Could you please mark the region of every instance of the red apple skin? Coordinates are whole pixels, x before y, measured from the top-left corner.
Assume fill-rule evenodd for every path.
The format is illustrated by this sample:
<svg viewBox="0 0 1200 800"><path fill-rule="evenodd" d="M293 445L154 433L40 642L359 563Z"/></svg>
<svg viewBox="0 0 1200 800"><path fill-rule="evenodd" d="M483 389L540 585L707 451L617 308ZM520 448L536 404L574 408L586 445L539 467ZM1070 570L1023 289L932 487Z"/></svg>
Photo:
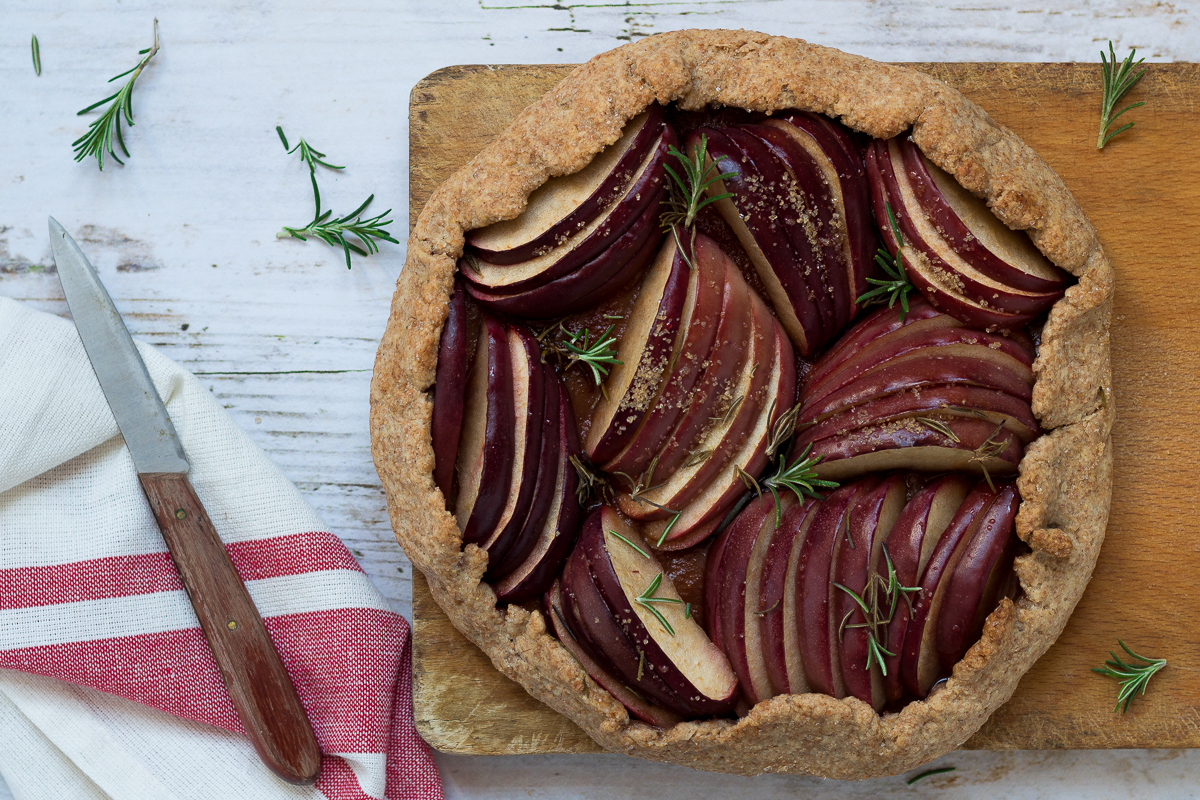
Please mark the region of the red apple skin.
<svg viewBox="0 0 1200 800"><path fill-rule="evenodd" d="M440 338L432 413L431 430L434 453L434 481L444 496L448 510L453 508L457 489L455 478L455 466L461 433L465 398L469 339L466 305L466 296L461 283L456 281L455 290L450 300L448 316Z"/></svg>
<svg viewBox="0 0 1200 800"><path fill-rule="evenodd" d="M620 472L630 475L639 475L668 440L680 417L689 405L693 390L704 371L703 367L716 339L729 269L736 269L714 241L703 234L697 232L691 259L696 266L691 279L696 283L690 315L685 312L685 322L681 322L682 341L678 342L659 397L646 413L641 425L623 452L603 465L603 469L612 474Z"/></svg>
<svg viewBox="0 0 1200 800"><path fill-rule="evenodd" d="M858 379L814 403L806 403L797 417L797 427L820 421L834 414L890 394L933 386L961 385L981 387L1005 393L1025 403L1031 402L1032 396L1031 382L1011 370L971 357L931 355L926 358L899 360Z"/></svg>
<svg viewBox="0 0 1200 800"><path fill-rule="evenodd" d="M910 300L908 313L901 318L900 307L889 308L883 306L859 320L850 330L846 332L823 354L813 364L803 382L802 396L807 397L811 387L823 381L825 377L875 340L914 323L944 314L931 305L922 297L915 297Z"/></svg>
<svg viewBox="0 0 1200 800"><path fill-rule="evenodd" d="M721 533L709 548L705 564L705 577L704 604L706 629L712 641L724 647L725 631L721 609L721 600L720 587L723 575L724 557L726 550L734 531L734 526L731 522Z"/></svg>
<svg viewBox="0 0 1200 800"><path fill-rule="evenodd" d="M1024 271L998 257L982 244L950 206L937 186L918 147L907 137L898 137L895 141L902 155L902 168L922 209L952 248L980 272L997 281L1020 291L1030 292L1063 293L1070 280L1069 274L1055 268L1058 278L1049 280Z"/></svg>
<svg viewBox="0 0 1200 800"><path fill-rule="evenodd" d="M944 531L926 566L919 583L921 591L913 594L912 610L905 634L900 667L901 683L907 692L918 699L924 699L934 682L921 676L928 671L922 663L922 646L926 625L937 623L934 605L940 581L951 574L964 550L964 545L977 528L996 497L985 482L981 482L967 495L954 518Z"/></svg>
<svg viewBox="0 0 1200 800"><path fill-rule="evenodd" d="M487 358L487 387L486 422L479 492L463 527L463 544L481 544L499 522L506 505L513 466L512 462L515 444L513 437L513 379L505 326L491 315L483 315L483 335L488 341L483 355ZM476 358L481 357L478 349Z"/></svg>
<svg viewBox="0 0 1200 800"><path fill-rule="evenodd" d="M1006 561L1010 570L1016 540L1015 521L1020 502L1015 483L997 484L998 493L984 523L980 525L950 577L946 597L938 617L937 640L937 654L942 674L948 675L982 633L974 629L974 623L987 593L989 579L1000 580L1002 576L993 574L997 566ZM996 598L994 594L990 605L994 608Z"/></svg>
<svg viewBox="0 0 1200 800"><path fill-rule="evenodd" d="M622 238L624 234L653 208L655 199L667 190L664 166L668 157L667 148L678 142L671 128L663 128L658 144L639 169L639 173L627 188L625 196L602 212L600 218L587 223L591 230L559 245L529 261L500 266L464 253L466 269L462 271L469 289L473 287L484 293L507 297L528 292L572 274L587 264L597 261Z"/></svg>
<svg viewBox="0 0 1200 800"><path fill-rule="evenodd" d="M782 229L792 247L796 268L803 274L820 316L820 338L813 343L818 349L846 324L849 290L848 268L843 247L845 237L837 234L842 232L835 224L835 200L813 156L781 129L765 125L745 125L725 131L744 153L749 154L757 167L767 170L774 169L775 173L760 173L762 180L774 182L778 193L778 212L782 217ZM800 222L806 217L809 225Z"/></svg>
<svg viewBox="0 0 1200 800"><path fill-rule="evenodd" d="M514 392L514 415L524 416L524 441L514 449L513 482L506 507L507 521L502 514L500 523L501 527L484 540L483 545L489 555L489 564L497 563L502 559L522 533L534 495L538 473L542 465L543 418L546 411L546 396L545 385L551 369L541 364L541 346L532 332L521 326L511 325L507 327L508 345L514 356L524 360L528 373L524 394L525 400L523 407L517 407ZM484 578L490 581L503 574L489 569ZM514 369L514 381L520 379Z"/></svg>
<svg viewBox="0 0 1200 800"><path fill-rule="evenodd" d="M642 657L642 651L624 630L594 581L590 561L578 545L568 559L563 577L564 598L569 612L567 616L568 622L579 639L588 644L594 659L603 666L610 666L613 672L653 703L681 715L691 717L697 715L664 681L658 671L650 668L648 655Z"/></svg>
<svg viewBox="0 0 1200 800"><path fill-rule="evenodd" d="M857 311L856 299L869 289L867 278L879 271L874 261L877 237L871 210L870 190L862 150L845 127L825 116L804 112L793 112L780 117L777 121L792 125L811 135L821 146L833 163L838 174L843 201L843 213L849 238L853 275L850 285L850 314L846 319L852 319ZM764 124L772 124L772 119Z"/></svg>
<svg viewBox="0 0 1200 800"><path fill-rule="evenodd" d="M893 517L903 501L906 487L904 474L894 474L884 478L858 501L851 512L846 536L834 569L835 581L865 599L868 583L877 571L882 554L882 544L888 535L894 522ZM885 700L880 667L866 668L870 654L868 629L846 627L842 632L839 651L842 674L848 696L856 697L879 711ZM836 631L846 619L848 625L862 624L868 621L850 595L838 588L831 609ZM880 646L886 649L886 642L881 641Z"/></svg>
<svg viewBox="0 0 1200 800"><path fill-rule="evenodd" d="M466 234L466 249L478 258L497 265L511 265L521 263L544 254L580 231L612 204L621 200L625 195L630 182L646 158L652 153L664 127L663 107L654 102L648 109L640 128L633 135L633 140L592 194L560 220L552 225L542 234L518 246L501 250L487 248L481 229Z"/></svg>
<svg viewBox="0 0 1200 800"><path fill-rule="evenodd" d="M833 568L843 541L845 519L861 496L875 486L876 479L869 477L862 481L843 485L828 495L817 511L801 550L796 573L798 620L798 640L807 678L811 691L822 693L839 699L846 696L837 644L837 624L833 619L832 596L836 589L832 586Z"/></svg>
<svg viewBox="0 0 1200 800"><path fill-rule="evenodd" d="M568 458L581 452L570 397L556 374L546 384L553 387L558 414L555 426L557 444L554 450L556 469L549 472L548 491L551 500L542 511L539 499L535 499L520 540L510 552L511 560L520 559L517 564L496 586L498 602L520 603L538 595L551 583L577 539L582 511L577 500L578 475ZM543 479L540 473L535 498L541 497ZM562 485L558 486L557 474L561 469ZM557 489L557 514L553 503ZM551 430L548 426L545 436L549 436Z"/></svg>
<svg viewBox="0 0 1200 800"><path fill-rule="evenodd" d="M566 624L562 591L559 581L555 581L543 598L543 612L554 635L580 664L591 679L621 703L634 718L663 729L668 729L682 721L682 717L648 702L630 690L607 669L601 666L583 647Z"/></svg>
<svg viewBox="0 0 1200 800"><path fill-rule="evenodd" d="M620 344L618 359L625 363L614 366L605 381L607 390L593 414L592 432L586 443L588 457L594 463L604 463L615 457L629 444L648 411L654 406L658 391L656 387L666 378L671 354L678 336L691 273L688 263L677 250L674 238L668 236L644 281ZM660 268L667 272L661 289L654 298L647 297L649 280ZM644 326L645 339L636 343L630 341L638 316L654 314Z"/></svg>
<svg viewBox="0 0 1200 800"><path fill-rule="evenodd" d="M733 683L728 697L705 697L660 648L654 637L645 628L627 598L607 551L609 544L602 518L605 513L616 514L602 505L585 522L577 548L581 548L590 565L593 582L626 635L645 652L645 668L656 672L670 689L698 715L714 715L726 713L732 708L738 698L737 683ZM625 543L617 542L615 546L626 547Z"/></svg>
<svg viewBox="0 0 1200 800"><path fill-rule="evenodd" d="M658 225L659 205L666 196L665 186L660 189L638 218L609 246L589 261L563 276L532 288L511 294L490 290L467 281L465 287L470 295L483 306L500 313L536 319L556 317L586 309L596 304L596 298L605 297L619 291L631 278L630 263L637 264L636 275L657 249L662 233ZM467 261L460 261L459 272L468 276L472 269Z"/></svg>
<svg viewBox="0 0 1200 800"><path fill-rule="evenodd" d="M780 525L770 543L761 578L760 599L763 646L769 678L781 694L807 692L808 686L791 686L787 664L785 626L788 621L785 614L785 595L795 592L794 582L788 582L788 572L793 548L797 546L797 538L807 532L807 523L819 505L818 501L806 498L798 503L790 493L785 493L780 500L786 504Z"/></svg>
<svg viewBox="0 0 1200 800"><path fill-rule="evenodd" d="M938 524L939 505L943 522L951 522L973 484L967 477L961 474L949 474L932 480L919 490L909 499L889 534L884 546L886 555L890 558L900 587L917 587L925 565L946 526ZM896 703L905 696L900 677L904 643L910 617L910 602L900 602L885 635L888 650L894 655L885 657L884 691L888 703ZM877 571L882 578L888 578L886 557L878 566Z"/></svg>

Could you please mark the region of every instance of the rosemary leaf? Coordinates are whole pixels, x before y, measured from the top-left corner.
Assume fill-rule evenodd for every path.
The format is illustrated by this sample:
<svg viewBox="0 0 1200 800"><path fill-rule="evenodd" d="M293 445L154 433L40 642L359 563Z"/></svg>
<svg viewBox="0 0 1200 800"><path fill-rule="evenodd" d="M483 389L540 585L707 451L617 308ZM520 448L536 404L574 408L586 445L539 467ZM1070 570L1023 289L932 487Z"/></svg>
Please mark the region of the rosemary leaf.
<svg viewBox="0 0 1200 800"><path fill-rule="evenodd" d="M925 778L954 771L957 770L955 766L932 769L922 772L906 781L906 785L912 785Z"/></svg>
<svg viewBox="0 0 1200 800"><path fill-rule="evenodd" d="M40 53L40 48L37 36L35 33L32 37L31 43L32 61L36 76L40 76L42 72Z"/></svg>
<svg viewBox="0 0 1200 800"><path fill-rule="evenodd" d="M645 558L649 560L651 558L649 554L629 539L613 530L609 530L608 533L621 541L640 554Z"/></svg>

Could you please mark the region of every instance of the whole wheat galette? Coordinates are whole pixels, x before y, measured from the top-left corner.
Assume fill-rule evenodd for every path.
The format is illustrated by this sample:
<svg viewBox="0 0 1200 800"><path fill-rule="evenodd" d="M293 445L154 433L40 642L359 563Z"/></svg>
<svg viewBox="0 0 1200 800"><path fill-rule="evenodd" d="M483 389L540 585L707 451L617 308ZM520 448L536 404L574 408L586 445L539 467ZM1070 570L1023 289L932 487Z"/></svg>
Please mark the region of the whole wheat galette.
<svg viewBox="0 0 1200 800"><path fill-rule="evenodd" d="M895 774L926 762L964 743L1012 693L1021 677L1058 637L1087 584L1104 536L1111 494L1111 427L1115 412L1110 390L1108 325L1113 294L1113 274L1090 223L1058 176L1011 132L946 84L910 69L877 63L799 41L740 31L680 31L647 38L597 56L568 77L527 110L498 139L440 186L421 213L408 242L407 258L376 361L371 393L372 456L386 491L395 535L413 564L427 577L432 595L460 631L485 652L503 674L518 682L532 695L577 722L602 747L634 756L741 775L780 771L849 779ZM678 145L691 154L701 131L713 162L720 162L722 149L749 154L741 163L748 164L767 150L785 159L794 154L781 131L838 121L866 143L868 167L876 186L891 186L870 200L877 221L895 206L926 202L935 183L950 195L955 182L977 197L1010 229L1023 232L1069 286L1054 293L1042 289L1059 279L1046 275L1018 274L1024 284L1012 293L1029 313L1025 316L988 304L982 292L1001 291L993 278L965 266L966 278L950 277L914 244L924 235L927 240L954 241L952 226L923 227L920 215L910 219L897 209L899 221L879 222L886 253L894 253L901 244L913 282L934 304L913 297L909 329L928 328L957 354L989 349L988 363L1013 358L1032 384L1009 393L1023 397L1013 410L963 408L962 392L943 379L932 393L927 382L908 394L919 400L923 390L938 415L915 417L911 406L896 411L894 400L903 394L881 394L873 408L892 402L888 416L870 420L873 445L845 440L845 428L862 431L862 420L851 422L836 413L865 412L858 400L832 401L823 410L802 396L799 401L777 402L800 383L810 390L821 384L814 375L851 371L820 353L838 350L838 333L862 329L871 313L855 315L854 298L867 286L851 269L851 289L790 293L786 276L755 284L747 292L753 300L756 290L771 302L752 301L744 324L756 333L763 371L751 365L733 377L760 394L743 393L714 411L718 429L758 402L759 418L747 411L738 443L758 435L766 445L787 405L795 402L803 424L797 427L797 442L808 438L808 450L795 446L794 458L820 452L822 476L844 481L853 475L835 465L853 463L869 449L876 470L894 470L903 465L878 456L879 442L902 434L904 443L888 445L932 452L939 459L959 447L961 461L933 461L930 473L954 469L944 464L960 464L975 471L973 494L996 520L1003 514L988 504L1007 491L1021 544L1019 553L1006 546L1019 586L1010 591L988 589L994 604L980 612L981 638L939 674L923 669L919 692L890 695L878 678L885 656L879 655L873 671L869 657L864 675L845 665L846 679L867 681L858 693L839 676L836 689L824 687L810 665L808 680L786 675L793 667L752 656L726 668L740 681L724 705L711 703L714 691L688 698L664 671L661 704L650 682L660 678L652 674L643 682L643 664L637 664L637 689L622 693L624 705L585 673L574 645L570 651L552 633L554 627L575 639L566 619L548 620L542 610L551 606L517 600L529 599L489 573L489 548L497 537L471 530L472 508L459 503L458 520L437 482L432 431L440 343L468 233L520 216L530 195L550 178L577 173L621 138L629 123L669 108L674 120L696 113L701 123ZM728 531L751 524L741 518L758 513L753 525L785 527L786 512L817 508L818 502L790 496L777 510L769 493L752 501L730 525L740 506L714 504L710 515L668 507L672 501L638 504L638 496L685 498L691 503L716 491L683 485L651 488L626 474L613 503L587 524L597 526L599 541L607 529L630 524L631 549L640 543L665 551L695 546L716 547L708 537L725 530L719 542L730 538ZM687 281L688 269L701 271L709 243L666 232L663 247L676 254L647 259L612 279L625 285L645 271L647 285L659 275L657 289L666 305L672 281ZM512 301L521 295L480 286L490 269L501 283L512 280L503 270L465 260L469 292L484 308L519 317L548 317L551 313ZM682 605L648 587L638 613L649 627L666 612L679 628L686 615ZM622 464L631 432L613 444L594 434L564 451L585 452L599 465L607 447L609 464ZM790 463L786 452L736 464L738 448L726 463L712 463L707 479L746 469L770 489L764 470L771 457ZM826 654L832 648L836 673L838 641L857 637L867 642L850 605L840 627L822 623ZM941 296L947 313L954 313L956 297L984 321L965 334L960 327L946 328L946 314L933 307ZM746 597L746 567L742 565L740 594L745 610L718 612L726 627L775 611L766 603L755 613ZM1013 472L1019 460L1019 477L985 493L979 464ZM824 220L830 231L853 226L849 193L838 193L840 213ZM887 546L873 545L868 576L892 567ZM752 114L729 117L744 128L709 128L718 113L712 109L741 109ZM725 199L729 225L737 227L740 219L756 230L750 204L735 208ZM700 470L717 448L676 458L678 468ZM793 350L816 364L798 376L789 367ZM888 478L866 484L863 496L872 492L885 499ZM904 480L889 472L899 507L905 502ZM526 372L532 373L538 346L508 333L512 342L525 341L530 354ZM888 345L895 368L907 356L896 339ZM811 312L782 310L781 298L812 306ZM846 561L855 547L846 511ZM736 203L740 200L737 174L726 178ZM771 254L742 256L743 270ZM491 347L504 340L504 326L497 321ZM970 231L957 242L962 249L976 246ZM966 545L954 545L952 564L959 564ZM825 386L831 398L853 383ZM872 342L864 332L855 346L866 351ZM836 603L846 599L831 588L825 602ZM514 603L497 603L497 594L511 591ZM648 472L653 479L658 458L669 451L657 450ZM657 647L650 639L664 636L657 628L640 645ZM922 490L920 481L908 483L908 498ZM869 639L890 656L886 638ZM932 639L919 637L916 648L932 648ZM839 315L838 328L817 321ZM652 144L667 152L664 132ZM935 580L924 594L941 597ZM472 253L487 252L476 235ZM621 333L635 328L636 310ZM987 320L1013 319L1010 328ZM1024 324L1037 317L1031 337ZM1000 442L1001 429L1017 433ZM795 161L795 175L810 162ZM676 351L687 346L678 332ZM890 663L895 674L902 673L898 660ZM842 547L836 532L829 547ZM453 491L479 492L478 485ZM765 559L768 544L756 545ZM643 709L632 718L626 707ZM804 245L798 234L793 239L798 249ZM878 365L853 368L872 372Z"/></svg>

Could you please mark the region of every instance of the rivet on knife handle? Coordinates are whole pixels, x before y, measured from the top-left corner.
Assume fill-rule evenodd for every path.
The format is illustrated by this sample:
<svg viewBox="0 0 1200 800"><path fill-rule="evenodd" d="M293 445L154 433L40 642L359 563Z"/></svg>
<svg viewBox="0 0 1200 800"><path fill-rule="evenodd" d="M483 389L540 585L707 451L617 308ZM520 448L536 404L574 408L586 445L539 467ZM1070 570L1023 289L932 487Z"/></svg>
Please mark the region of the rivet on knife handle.
<svg viewBox="0 0 1200 800"><path fill-rule="evenodd" d="M320 752L313 733L288 674L280 660L262 620L205 511L185 475L177 473L145 473L138 476L226 684L236 710L261 759L277 775L288 782L302 784L314 782L320 767Z"/></svg>

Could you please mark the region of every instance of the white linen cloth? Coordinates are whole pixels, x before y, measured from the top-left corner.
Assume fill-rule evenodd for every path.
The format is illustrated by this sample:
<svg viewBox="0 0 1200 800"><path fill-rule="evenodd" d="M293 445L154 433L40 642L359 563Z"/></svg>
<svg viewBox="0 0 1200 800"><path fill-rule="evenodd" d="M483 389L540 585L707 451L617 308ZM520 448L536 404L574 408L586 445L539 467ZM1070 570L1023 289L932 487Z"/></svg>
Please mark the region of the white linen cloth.
<svg viewBox="0 0 1200 800"><path fill-rule="evenodd" d="M145 344L137 345L193 465L189 477L259 609L301 698L324 754L320 779L314 787L291 787L266 770L246 738L141 489L132 462L72 323L0 296L0 771L17 798L114 798L332 798L336 800L442 798L440 781L428 747L417 735L412 720L410 627L376 591L339 539L329 533L299 493L191 374Z"/></svg>

